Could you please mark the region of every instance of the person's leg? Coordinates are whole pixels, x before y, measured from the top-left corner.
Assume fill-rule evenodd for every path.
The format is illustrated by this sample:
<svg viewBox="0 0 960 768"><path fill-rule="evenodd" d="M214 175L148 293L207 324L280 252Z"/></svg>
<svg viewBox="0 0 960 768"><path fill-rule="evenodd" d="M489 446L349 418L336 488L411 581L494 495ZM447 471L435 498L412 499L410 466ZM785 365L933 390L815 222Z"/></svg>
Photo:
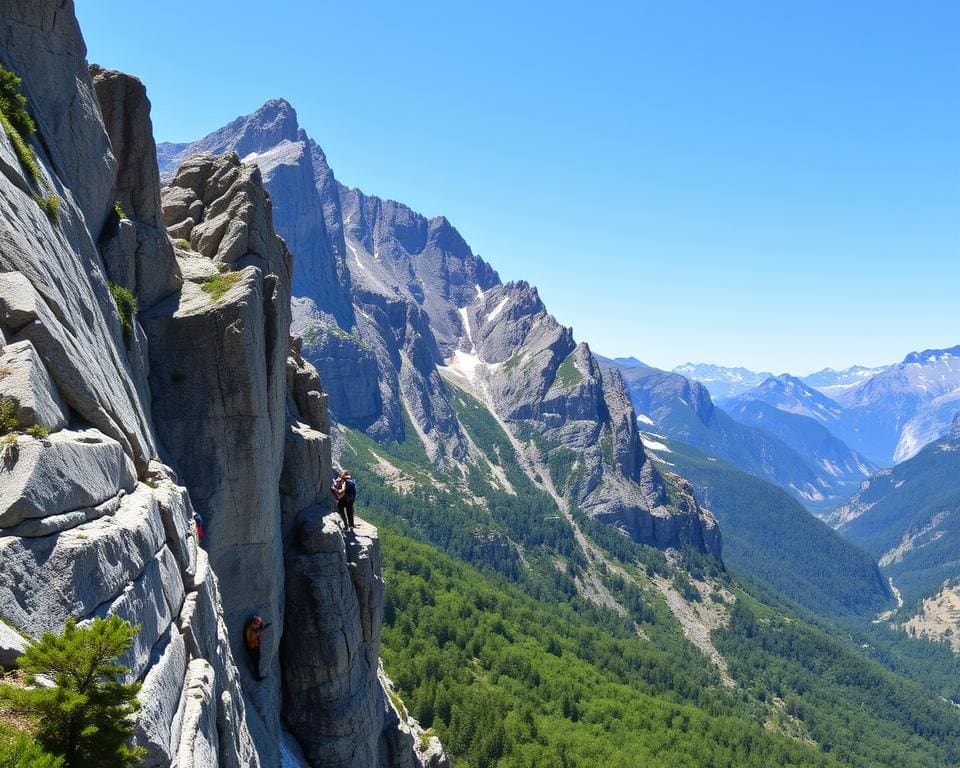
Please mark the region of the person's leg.
<svg viewBox="0 0 960 768"><path fill-rule="evenodd" d="M262 678L260 672L260 662L261 650L259 646L249 650L250 662L252 672L255 680L260 681Z"/></svg>
<svg viewBox="0 0 960 768"><path fill-rule="evenodd" d="M347 503L345 499L337 499L337 511L342 521L345 528L348 527L348 521L347 514L345 508Z"/></svg>
<svg viewBox="0 0 960 768"><path fill-rule="evenodd" d="M354 505L353 501L346 502L346 510L350 529L354 528Z"/></svg>

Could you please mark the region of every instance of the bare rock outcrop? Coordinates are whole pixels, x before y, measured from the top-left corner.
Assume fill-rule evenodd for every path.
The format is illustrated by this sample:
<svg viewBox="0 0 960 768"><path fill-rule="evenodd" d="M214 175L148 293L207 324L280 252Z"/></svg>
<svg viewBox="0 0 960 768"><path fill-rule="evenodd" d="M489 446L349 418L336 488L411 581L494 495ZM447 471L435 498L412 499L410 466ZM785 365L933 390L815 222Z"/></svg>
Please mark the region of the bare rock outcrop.
<svg viewBox="0 0 960 768"><path fill-rule="evenodd" d="M297 734L315 765L397 768L447 765L440 746L391 705L378 659L383 587L375 528L347 540L334 525L335 563L312 550L308 531L313 520L323 533L332 468L326 395L298 340L290 338L292 255L273 229L273 207L258 166L208 154L186 160L161 197L146 91L137 79L88 66L70 0L13 1L0 6L0 61L19 74L39 131L30 141L41 168L36 178L22 167L5 132L0 131L0 395L17 426L0 447L0 664L11 666L30 640L74 620L115 614L141 627L122 660L128 680L142 683L133 741L146 749L145 767L271 768L301 749L281 726L281 717L300 726ZM264 639L259 682L244 659L243 627L254 612L273 624ZM276 153L278 175L293 173L295 161L307 182L316 175L313 146L305 144ZM335 703L352 702L354 738L318 745L310 723L347 724ZM343 657L309 645L333 624L349 629ZM133 291L140 311L132 312L108 281ZM417 366L434 354L411 343L406 351ZM207 537L199 548L194 512L204 513ZM40 208L35 197L56 197L61 207ZM308 655L301 670L285 664L298 653ZM287 130L279 110L275 126L279 136ZM305 697L280 694L284 682ZM340 591L323 596L331 577ZM323 246L342 252L343 238Z"/></svg>
<svg viewBox="0 0 960 768"><path fill-rule="evenodd" d="M117 175L114 190L115 216L119 219L121 211L132 226L128 227L119 220L112 220L101 236L101 250L111 253L114 258L107 265L113 281L122 284L135 294L141 308L147 308L178 289L182 283L182 276L162 220L159 187L159 172L150 116L150 103L143 83L130 75L93 66L91 72L104 121L117 162Z"/></svg>
<svg viewBox="0 0 960 768"><path fill-rule="evenodd" d="M313 768L418 768L422 766L447 767L447 760L434 736L421 746L419 725L404 713L398 713L385 691L391 686L378 663L384 586L381 574L379 538L375 528L359 520L355 531L345 534L333 518L313 514L302 516L295 545L286 558L288 601L300 607L300 617L288 620L283 643L285 688L296 705L285 710L285 718Z"/></svg>

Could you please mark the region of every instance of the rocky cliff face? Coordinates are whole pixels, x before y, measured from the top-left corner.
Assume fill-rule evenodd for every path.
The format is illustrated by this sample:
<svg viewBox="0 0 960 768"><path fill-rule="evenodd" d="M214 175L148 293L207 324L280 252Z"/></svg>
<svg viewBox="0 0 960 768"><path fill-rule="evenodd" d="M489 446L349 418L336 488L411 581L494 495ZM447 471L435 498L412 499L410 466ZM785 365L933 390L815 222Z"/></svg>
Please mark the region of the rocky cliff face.
<svg viewBox="0 0 960 768"><path fill-rule="evenodd" d="M21 165L4 130L0 136L0 399L15 417L17 430L2 438L0 469L0 663L10 665L33 636L62 627L67 619L116 614L142 627L122 663L143 686L135 740L147 748L146 766L270 766L283 765L392 766L446 765L441 748L393 710L378 663L382 585L375 529L347 537L324 517L330 510L326 488L332 473L326 396L290 331L291 253L273 230L273 207L256 166L241 164L237 156L202 156L185 163L161 197L146 90L131 76L86 66L84 46L70 2L7 2L0 10L0 63L19 74L39 131L31 141L41 171L35 178ZM242 627L255 612L274 624L264 637L261 682L254 681L242 644ZM107 283L130 290L140 308L136 315L119 311ZM206 517L207 537L199 548L193 518L195 509ZM59 198L59 213L43 212L36 198ZM339 628L326 646L312 644L331 627ZM312 546L318 525L324 544ZM283 730L286 721L300 743Z"/></svg>
<svg viewBox="0 0 960 768"><path fill-rule="evenodd" d="M300 130L288 125L287 133L312 150L314 189L303 189L304 150L292 151L287 137L277 142L275 114L294 115L286 102L269 102L256 112L191 145L161 149L161 163L173 152L184 154L201 148L257 147L249 158L263 168L265 183L280 208L281 200L298 201L277 217L278 229L299 254L304 233L323 227L327 249L309 251L329 264L301 267L303 278L295 277L294 328L304 336L304 357L314 363L328 388L333 419L379 440L404 440L411 428L437 467L457 466L471 450L450 401L450 386L462 388L481 401L525 446L532 463L544 468L566 451L578 454L575 469L554 479L557 495L642 542L670 547L686 543L719 553L719 534L715 523L678 481L665 476L645 457L635 425L635 416L619 376L604 376L586 345L577 345L571 333L548 313L534 288L525 283L502 284L496 272L473 252L455 228L443 217L428 219L400 203L371 196L339 184L316 145ZM312 275L336 273L354 314L327 307L331 289L314 285ZM299 204L314 196L312 209Z"/></svg>

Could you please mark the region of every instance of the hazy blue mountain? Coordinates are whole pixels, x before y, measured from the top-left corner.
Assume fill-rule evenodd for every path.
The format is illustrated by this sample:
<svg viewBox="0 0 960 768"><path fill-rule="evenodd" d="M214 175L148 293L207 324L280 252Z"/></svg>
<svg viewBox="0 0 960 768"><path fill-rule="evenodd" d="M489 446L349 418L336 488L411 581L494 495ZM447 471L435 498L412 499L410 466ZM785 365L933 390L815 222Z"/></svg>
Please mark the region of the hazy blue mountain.
<svg viewBox="0 0 960 768"><path fill-rule="evenodd" d="M622 366L645 368L650 367L645 363L632 356L626 357L616 357L611 360L596 354L597 360L608 360Z"/></svg>
<svg viewBox="0 0 960 768"><path fill-rule="evenodd" d="M762 401L781 410L808 416L821 422L850 447L880 466L889 466L909 458L942 433L960 405L960 346L910 353L900 364L872 369L855 366L839 373L827 369L802 379L785 375L766 380L754 389L737 395L737 403L747 398ZM724 400L723 407L734 407Z"/></svg>
<svg viewBox="0 0 960 768"><path fill-rule="evenodd" d="M848 413L842 437L852 446L882 465L903 461L915 455L923 446L937 438L947 428L960 404L960 345L951 348L911 353L900 363L870 378L861 385L838 395L837 401Z"/></svg>
<svg viewBox="0 0 960 768"><path fill-rule="evenodd" d="M831 398L835 398L842 393L858 387L868 379L887 370L891 366L867 367L855 365L845 369L837 371L829 367L800 378L808 386Z"/></svg>
<svg viewBox="0 0 960 768"><path fill-rule="evenodd" d="M652 425L665 435L688 444L707 454L724 460L741 470L781 487L809 508L815 510L831 509L849 497L873 468L828 434L808 418L794 431L786 430L794 445L777 433L781 424L773 424L773 430L740 423L715 404L705 386L680 375L653 368L620 366L619 370L641 422Z"/></svg>
<svg viewBox="0 0 960 768"><path fill-rule="evenodd" d="M769 377L756 387L735 397L722 400L721 405L728 409L746 402L755 401L762 402L784 412L807 417L828 426L833 426L843 422L844 410L838 403L809 386L798 378L787 374L774 377Z"/></svg>
<svg viewBox="0 0 960 768"><path fill-rule="evenodd" d="M760 400L735 398L725 404L726 411L736 420L742 424L760 429L779 438L810 463L836 479L835 487L850 496L856 491L861 482L880 468L848 446L820 422L810 417L780 410Z"/></svg>
<svg viewBox="0 0 960 768"><path fill-rule="evenodd" d="M727 367L710 364L689 362L673 369L673 372L697 381L704 385L708 390L713 398L718 400L736 395L753 388L774 374L767 372L754 372L742 367Z"/></svg>

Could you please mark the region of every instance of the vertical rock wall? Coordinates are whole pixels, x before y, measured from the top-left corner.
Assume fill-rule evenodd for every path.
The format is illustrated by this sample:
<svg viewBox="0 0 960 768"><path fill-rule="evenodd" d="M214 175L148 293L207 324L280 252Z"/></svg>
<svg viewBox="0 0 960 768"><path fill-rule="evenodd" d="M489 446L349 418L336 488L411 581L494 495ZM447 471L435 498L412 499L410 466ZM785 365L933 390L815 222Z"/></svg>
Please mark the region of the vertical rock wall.
<svg viewBox="0 0 960 768"><path fill-rule="evenodd" d="M273 230L272 205L256 165L243 165L236 155L187 159L161 198L146 88L133 77L97 68L88 71L72 4L66 0L14 1L0 5L0 63L19 74L39 131L29 140L41 169L36 179L21 164L5 131L0 131L0 400L9 403L17 428L0 446L0 664L11 665L31 639L68 621L115 614L141 626L122 662L142 687L134 740L148 750L144 765L244 768L295 764L305 749L311 765L399 768L447 764L435 738L421 751L417 725L392 709L378 657L383 587L375 528L347 538L331 519L328 486L332 472L326 399L316 373L290 339L292 256ZM260 681L254 680L242 641L243 626L254 612L273 624L264 637ZM127 288L139 303L139 313L122 317L108 284ZM199 548L194 521L195 509L205 515L207 536ZM328 628L338 625L344 648L331 648ZM45 212L36 199L58 199L59 213ZM284 729L285 720L303 748Z"/></svg>
<svg viewBox="0 0 960 768"><path fill-rule="evenodd" d="M152 165L149 103L137 81L110 72L111 87L128 96L115 102L110 134L105 129L71 2L31 1L0 5L0 63L19 74L38 133L28 138L41 170L35 178L22 166L5 131L0 132L0 397L15 404L19 432L4 438L0 460L0 615L5 623L3 663L12 664L30 638L61 629L68 618L88 619L113 613L142 626L123 661L130 679L142 682L135 739L147 749L146 766L193 765L260 766L250 733L215 577L195 539L191 499L173 471L156 460L158 449L147 396L145 335L135 318L132 333L125 333L106 281L117 281L99 252L122 229L113 203L124 197L132 246L125 256L132 276L129 286L145 304L177 289L180 278L166 234L160 227L156 165ZM58 213L43 212L35 198L58 199ZM38 424L51 434L33 437L21 431Z"/></svg>

